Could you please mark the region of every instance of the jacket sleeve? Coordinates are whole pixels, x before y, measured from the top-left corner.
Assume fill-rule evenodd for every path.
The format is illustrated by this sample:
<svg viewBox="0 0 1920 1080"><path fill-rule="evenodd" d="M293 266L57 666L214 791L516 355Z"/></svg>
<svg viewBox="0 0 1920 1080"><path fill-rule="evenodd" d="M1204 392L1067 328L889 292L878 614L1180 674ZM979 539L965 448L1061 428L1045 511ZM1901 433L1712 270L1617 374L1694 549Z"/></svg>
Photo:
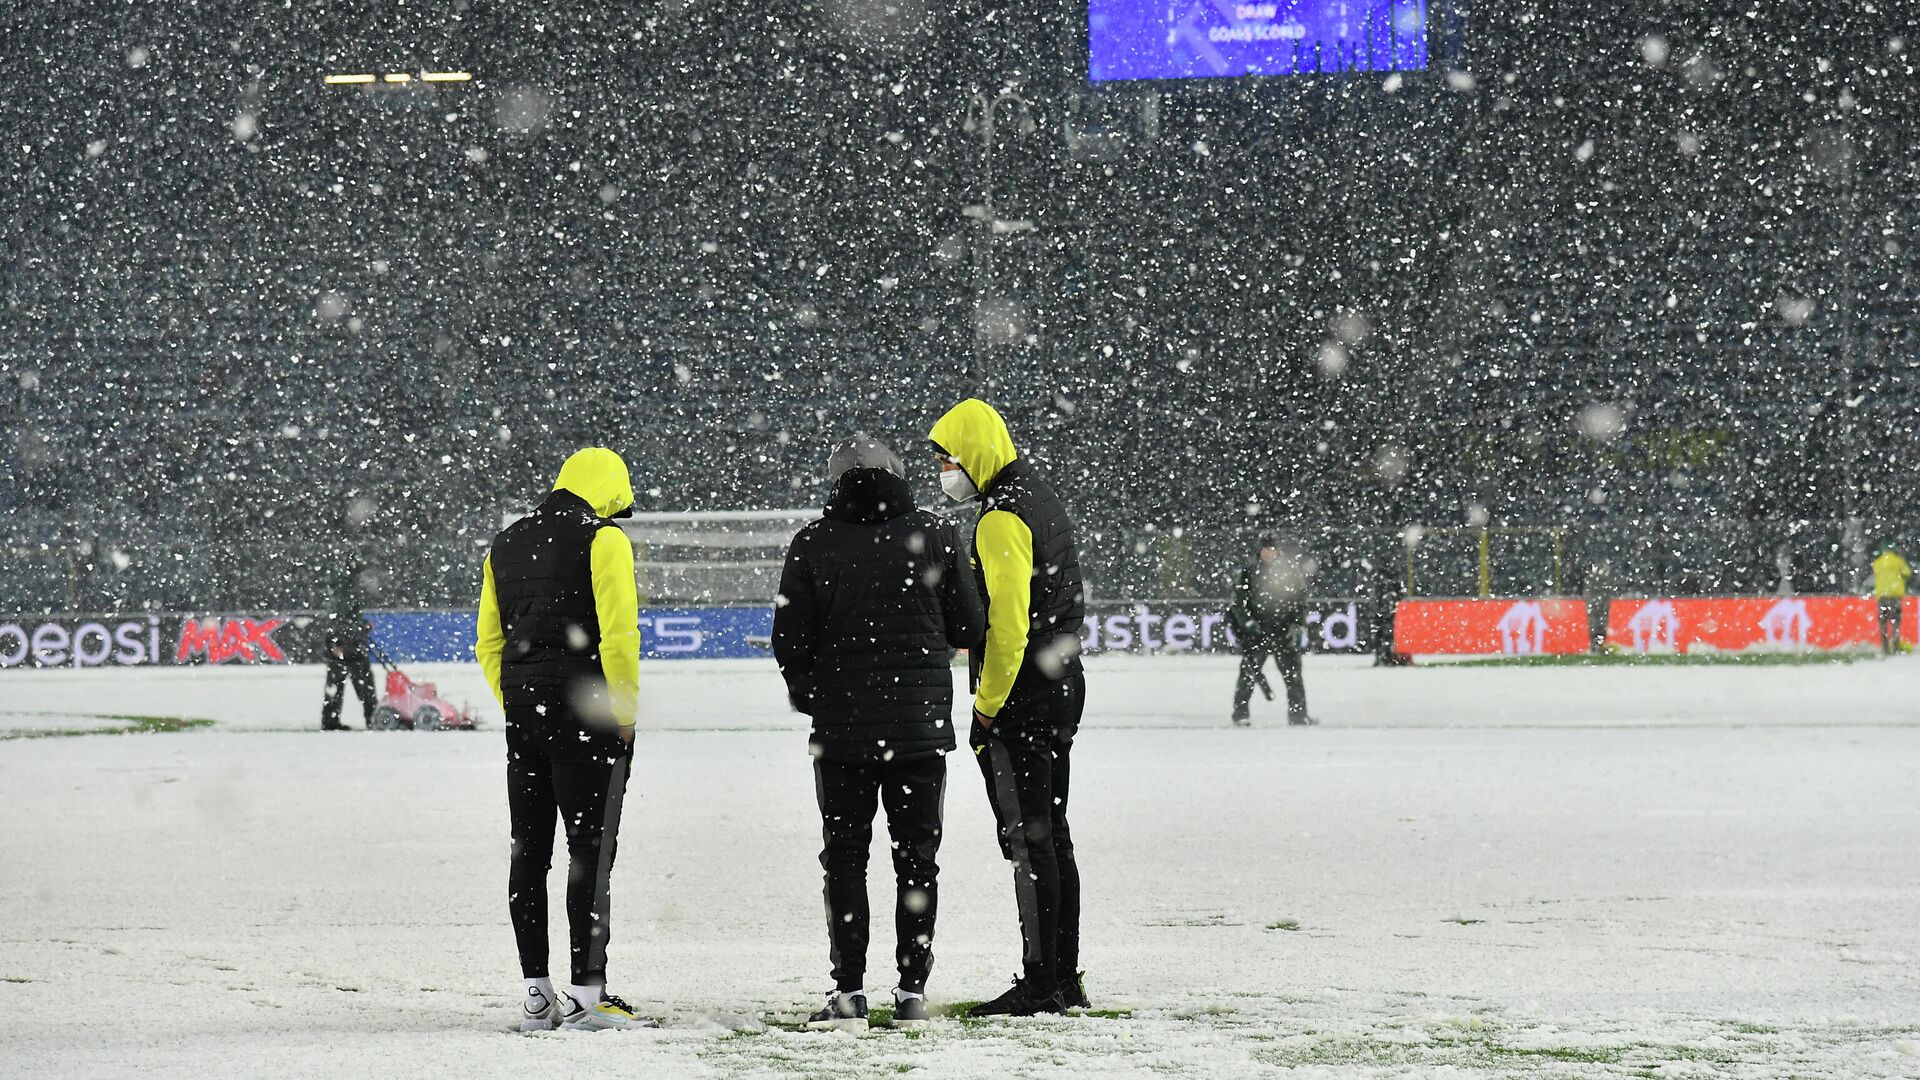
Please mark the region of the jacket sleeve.
<svg viewBox="0 0 1920 1080"><path fill-rule="evenodd" d="M971 568L955 532L950 527L942 539L946 549L946 561L943 568L942 591L943 617L948 645L955 649L972 649L980 647L986 631L986 617Z"/></svg>
<svg viewBox="0 0 1920 1080"><path fill-rule="evenodd" d="M608 526L597 531L590 549L591 579L599 623L601 667L607 683L613 718L621 728L634 726L637 711L640 643L638 624L638 602L632 541L618 527Z"/></svg>
<svg viewBox="0 0 1920 1080"><path fill-rule="evenodd" d="M1229 614L1229 624L1237 636L1245 638L1259 638L1268 633L1268 628L1262 625L1260 608L1255 604L1254 573L1251 568L1242 571L1236 582L1233 605ZM1241 642L1243 650L1247 643Z"/></svg>
<svg viewBox="0 0 1920 1080"><path fill-rule="evenodd" d="M975 709L987 718L996 717L1006 701L1024 661L1030 628L1033 563L1032 533L1025 523L1013 513L997 510L983 514L976 531L976 554L985 580L988 628Z"/></svg>
<svg viewBox="0 0 1920 1080"><path fill-rule="evenodd" d="M796 535L787 552L775 604L772 641L776 662L788 688L789 699L796 711L811 714L812 676L818 632L818 608L814 590L813 572L802 537Z"/></svg>
<svg viewBox="0 0 1920 1080"><path fill-rule="evenodd" d="M479 606L475 655L496 701L504 710L504 700L501 687L501 661L504 645L504 638L499 612L490 554L483 563L483 586Z"/></svg>

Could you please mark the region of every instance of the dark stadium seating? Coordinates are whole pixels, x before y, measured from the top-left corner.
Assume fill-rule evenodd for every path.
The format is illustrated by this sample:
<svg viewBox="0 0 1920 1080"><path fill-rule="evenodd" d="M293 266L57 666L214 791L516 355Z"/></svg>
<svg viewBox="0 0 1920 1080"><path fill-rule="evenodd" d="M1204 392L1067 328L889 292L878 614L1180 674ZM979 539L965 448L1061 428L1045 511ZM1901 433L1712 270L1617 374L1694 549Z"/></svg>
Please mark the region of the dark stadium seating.
<svg viewBox="0 0 1920 1080"><path fill-rule="evenodd" d="M800 5L635 24L608 5L576 5L542 36L506 13L418 25L371 5L265 25L147 13L108 25L36 15L21 39L75 74L7 115L21 155L0 191L0 550L0 608L313 604L332 560L351 548L383 569L382 604L468 602L486 537L581 443L607 443L629 457L645 509L777 507L818 502L824 448L859 427L916 451L930 418L969 392L996 400L1083 520L1095 588L1104 596L1219 592L1256 531L1281 527L1314 541L1326 593L1361 590L1403 526L1460 527L1478 505L1495 525L1559 527L1616 590L1770 589L1774 551L1792 548L1799 587L1853 587L1858 545L1920 538L1907 460L1920 393L1915 321L1915 107L1887 15L1745 17L1743 6L1708 2L1649 21L1643 4L1584 5L1577 20L1476 9L1468 36L1469 93L1422 74L1390 94L1372 77L1198 91L1112 87L1090 95L1067 72L1077 33L1066 7L1013 13L989 41L966 10L941 11L917 45L863 53ZM326 65L413 65L427 57L476 69L477 83L396 93L318 85ZM969 93L1010 80L1044 122L996 143L990 183L979 137L963 128ZM1518 552L1498 584L1516 592L1569 588ZM1613 442L1583 436L1577 418L1594 404L1620 406L1627 424ZM1106 150L1061 138L1067 115L1107 125ZM1035 224L992 240L966 206ZM1638 41L1656 31L1670 42L1670 63L1647 67ZM507 100L536 102L532 131L502 121ZM1323 348L1344 330L1345 370L1322 371ZM252 140L232 134L240 112L259 117ZM976 299L997 315L976 333Z"/></svg>

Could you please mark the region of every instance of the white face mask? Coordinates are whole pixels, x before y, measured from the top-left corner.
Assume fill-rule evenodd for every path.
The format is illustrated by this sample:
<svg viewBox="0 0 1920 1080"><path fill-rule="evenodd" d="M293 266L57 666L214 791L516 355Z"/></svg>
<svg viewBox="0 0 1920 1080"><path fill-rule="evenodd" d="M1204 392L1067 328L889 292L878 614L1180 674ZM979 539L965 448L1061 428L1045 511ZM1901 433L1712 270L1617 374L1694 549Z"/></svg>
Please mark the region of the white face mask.
<svg viewBox="0 0 1920 1080"><path fill-rule="evenodd" d="M978 489L968 475L963 469L944 470L940 476L941 487L944 493L955 502L964 503L978 495Z"/></svg>

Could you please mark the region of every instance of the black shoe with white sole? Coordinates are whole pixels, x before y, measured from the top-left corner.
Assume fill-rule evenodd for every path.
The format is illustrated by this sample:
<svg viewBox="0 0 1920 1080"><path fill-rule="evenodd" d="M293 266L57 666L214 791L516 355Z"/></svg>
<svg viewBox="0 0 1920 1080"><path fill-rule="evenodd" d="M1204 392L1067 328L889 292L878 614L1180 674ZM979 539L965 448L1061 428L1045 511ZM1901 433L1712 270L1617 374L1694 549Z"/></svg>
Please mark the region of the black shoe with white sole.
<svg viewBox="0 0 1920 1080"><path fill-rule="evenodd" d="M926 1027L929 1021L926 999L921 995L906 997L896 994L892 1022L892 1026L898 1029L915 1030Z"/></svg>
<svg viewBox="0 0 1920 1080"><path fill-rule="evenodd" d="M1061 985L1060 994L1064 1006L1068 1008L1091 1008L1090 1002L1084 989L1083 974L1077 972L1064 980Z"/></svg>
<svg viewBox="0 0 1920 1080"><path fill-rule="evenodd" d="M806 1026L809 1030L826 1030L845 1031L858 1034L867 1032L869 1008L864 992L836 992L828 994L825 1006L807 1019Z"/></svg>

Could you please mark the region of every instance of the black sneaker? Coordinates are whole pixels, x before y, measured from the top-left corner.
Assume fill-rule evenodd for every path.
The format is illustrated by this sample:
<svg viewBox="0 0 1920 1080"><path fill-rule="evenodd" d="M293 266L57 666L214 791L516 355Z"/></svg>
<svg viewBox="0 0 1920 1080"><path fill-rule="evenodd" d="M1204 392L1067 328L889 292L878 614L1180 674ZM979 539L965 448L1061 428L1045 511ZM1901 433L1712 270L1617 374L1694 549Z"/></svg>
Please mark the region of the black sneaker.
<svg viewBox="0 0 1920 1080"><path fill-rule="evenodd" d="M1083 973L1076 973L1063 980L1060 989L1060 995L1065 1008L1091 1008L1084 988Z"/></svg>
<svg viewBox="0 0 1920 1080"><path fill-rule="evenodd" d="M904 998L896 993L892 1024L897 1029L914 1030L926 1028L929 1021L926 999L922 994Z"/></svg>
<svg viewBox="0 0 1920 1080"><path fill-rule="evenodd" d="M1319 723L1317 719L1307 715L1289 716L1288 724L1294 726L1313 726Z"/></svg>
<svg viewBox="0 0 1920 1080"><path fill-rule="evenodd" d="M1062 981L1060 988L1060 994L1063 1004L1068 1008L1091 1008L1090 1002L1084 988L1083 973L1077 972Z"/></svg>
<svg viewBox="0 0 1920 1080"><path fill-rule="evenodd" d="M1250 716L1242 714L1235 714L1231 718L1233 726L1246 727L1250 726Z"/></svg>
<svg viewBox="0 0 1920 1080"><path fill-rule="evenodd" d="M844 1031L859 1034L868 1032L868 1002L863 992L843 992L836 991L828 995L825 1006L810 1016L806 1023L806 1029Z"/></svg>
<svg viewBox="0 0 1920 1080"><path fill-rule="evenodd" d="M972 1018L999 1016L1031 1016L1046 1013L1063 1014L1066 1007L1057 986L1044 989L1032 986L1023 978L1016 978L1011 988L996 998L971 1008L967 1015Z"/></svg>

